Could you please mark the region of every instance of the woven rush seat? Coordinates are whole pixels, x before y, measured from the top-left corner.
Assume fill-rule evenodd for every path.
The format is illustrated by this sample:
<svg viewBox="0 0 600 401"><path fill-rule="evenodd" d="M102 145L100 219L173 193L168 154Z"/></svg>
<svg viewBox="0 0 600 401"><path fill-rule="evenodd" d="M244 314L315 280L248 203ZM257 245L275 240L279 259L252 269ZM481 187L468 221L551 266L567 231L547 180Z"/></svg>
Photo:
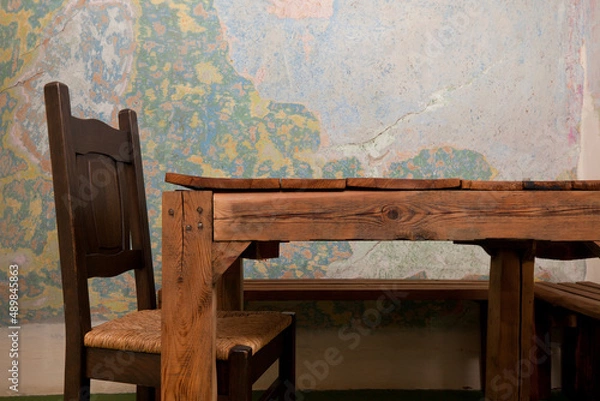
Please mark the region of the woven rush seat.
<svg viewBox="0 0 600 401"><path fill-rule="evenodd" d="M119 318L100 324L84 335L84 345L90 347L159 354L161 353L161 310L143 310L130 313ZM262 347L266 345L291 324L292 320L291 316L277 312L265 311L255 312L233 311L218 311L217 319L216 356L218 360L227 360L231 349L237 345L252 347L252 353L256 354Z"/></svg>

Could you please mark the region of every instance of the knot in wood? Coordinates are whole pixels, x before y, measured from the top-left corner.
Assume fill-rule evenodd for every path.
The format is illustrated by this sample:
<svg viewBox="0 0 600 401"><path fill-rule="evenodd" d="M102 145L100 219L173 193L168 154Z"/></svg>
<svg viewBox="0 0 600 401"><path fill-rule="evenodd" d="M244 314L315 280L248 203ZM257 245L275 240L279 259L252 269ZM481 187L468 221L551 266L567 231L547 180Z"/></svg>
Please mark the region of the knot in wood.
<svg viewBox="0 0 600 401"><path fill-rule="evenodd" d="M385 216L389 219L392 220L396 220L400 217L400 213L397 207L395 207L391 206L393 207L385 207L383 211Z"/></svg>

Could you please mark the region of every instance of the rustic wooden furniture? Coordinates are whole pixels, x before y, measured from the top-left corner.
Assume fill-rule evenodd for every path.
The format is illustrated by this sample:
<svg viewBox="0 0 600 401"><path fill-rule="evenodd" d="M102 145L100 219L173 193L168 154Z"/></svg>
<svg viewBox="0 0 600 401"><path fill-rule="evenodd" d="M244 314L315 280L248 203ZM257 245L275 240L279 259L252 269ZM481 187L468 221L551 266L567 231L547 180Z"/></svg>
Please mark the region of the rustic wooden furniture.
<svg viewBox="0 0 600 401"><path fill-rule="evenodd" d="M161 322L180 319L186 321L186 311L167 310L167 316L157 308L136 113L123 109L119 114L119 128L115 129L96 119L84 120L72 116L68 87L55 81L45 86L45 97L54 186L66 324L65 400L89 400L90 378L138 384L138 399L152 399L161 383ZM207 364L216 365L219 372L218 386L210 390L228 400L251 400L251 384L279 358L279 376L263 397L279 396L283 398L294 392L294 317L287 314L226 311L217 313L217 331L207 331L206 337L198 339L194 347L205 350L205 344L212 344L210 351L202 354L198 360L179 360L189 371ZM132 271L134 275L138 310L92 328L88 282L93 277L112 277ZM180 333L183 340L187 338L184 326L173 332L166 328L175 344Z"/></svg>
<svg viewBox="0 0 600 401"><path fill-rule="evenodd" d="M376 300L387 294L399 300L465 300L481 302L487 302L489 284L488 280L434 280L400 279L337 279L325 278L323 279L247 279L243 281L243 296L245 301L333 300Z"/></svg>
<svg viewBox="0 0 600 401"><path fill-rule="evenodd" d="M480 362L481 389L485 389L485 361L487 322L487 305L489 282L485 280L428 280L406 279L332 279L328 278L318 279L245 279L234 284L230 290L238 291L238 294L243 294L242 298L228 296L228 300L217 299L217 306L222 302L232 302L237 307L243 303L259 301L342 301L375 300L401 302L408 300L431 301L472 301L477 303L479 308L481 345ZM270 250L268 257L277 257L278 253ZM159 306L163 292L159 289ZM231 268L228 272L237 270ZM240 289L239 283L244 283Z"/></svg>
<svg viewBox="0 0 600 401"><path fill-rule="evenodd" d="M485 378L487 318L488 307L487 303L489 284L488 280L465 280L377 279L338 279L325 278L321 279L243 279L243 300L248 302L257 301L311 301L316 300L339 301L374 300L385 302L401 303L405 301L472 301L478 303L479 315L481 347L480 358L480 388L485 389Z"/></svg>
<svg viewBox="0 0 600 401"><path fill-rule="evenodd" d="M535 295L536 334L543 342L548 344L552 342L551 332L553 327L557 328L562 331L560 338L561 358L561 391L570 399L581 401L595 401L600 399L600 383L598 379L600 372L600 285L592 282L571 282L559 283L537 282L534 289ZM552 358L548 357L541 360L537 367L539 392L541 400L549 397L551 387Z"/></svg>
<svg viewBox="0 0 600 401"><path fill-rule="evenodd" d="M566 259L595 257L586 244L599 239L598 226L600 222L600 183L596 181L527 182L480 182L455 179L425 180L370 179L352 178L335 180L273 179L219 179L167 173L165 181L192 189L188 191L168 191L163 194L163 308L171 318L165 318L163 328L163 380L162 395L165 400L209 400L214 390L214 365L209 359L191 369L182 360L202 360L202 355L214 352L214 341L198 342L214 335L215 317L213 312L214 296L212 277L222 271L223 260L235 260L252 242L335 240L441 240L480 245L491 255L487 341L486 400L530 400L530 378L524 362L529 360L533 344L533 270L535 257Z"/></svg>

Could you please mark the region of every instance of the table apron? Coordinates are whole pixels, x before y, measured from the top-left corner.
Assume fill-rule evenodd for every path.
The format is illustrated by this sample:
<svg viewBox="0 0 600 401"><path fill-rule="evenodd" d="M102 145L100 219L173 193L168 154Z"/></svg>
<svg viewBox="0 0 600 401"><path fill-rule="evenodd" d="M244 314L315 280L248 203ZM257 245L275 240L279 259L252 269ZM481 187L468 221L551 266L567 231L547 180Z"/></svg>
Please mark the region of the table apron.
<svg viewBox="0 0 600 401"><path fill-rule="evenodd" d="M275 240L288 241L327 240L410 240L473 241L491 239L566 241L594 241L600 239L600 191L498 191L433 190L429 191L347 191L333 192L215 193L213 198L214 206L214 241Z"/></svg>

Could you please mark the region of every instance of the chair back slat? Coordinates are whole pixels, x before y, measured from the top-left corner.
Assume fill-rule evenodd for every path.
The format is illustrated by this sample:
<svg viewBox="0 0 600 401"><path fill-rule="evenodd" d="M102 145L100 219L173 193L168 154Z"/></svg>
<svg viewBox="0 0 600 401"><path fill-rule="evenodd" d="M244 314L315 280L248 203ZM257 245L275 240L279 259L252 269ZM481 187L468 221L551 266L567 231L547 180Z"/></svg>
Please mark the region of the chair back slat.
<svg viewBox="0 0 600 401"><path fill-rule="evenodd" d="M87 275L90 277L112 277L117 276L131 270L131 266L139 266L143 264L143 253L139 250L126 250L116 254L93 254L87 255L86 259Z"/></svg>
<svg viewBox="0 0 600 401"><path fill-rule="evenodd" d="M75 117L71 117L71 129L78 134L73 138L74 150L77 154L84 155L90 153L95 153L105 155L113 159L117 162L132 163L133 159L132 144L130 136L130 132L116 129L107 124L102 121L94 119L82 119Z"/></svg>
<svg viewBox="0 0 600 401"><path fill-rule="evenodd" d="M119 129L95 119L82 119L72 116L68 88L61 83L53 82L45 86L45 96L57 220L67 331L76 332L71 336L82 340L85 333L90 330L90 314L88 277L111 277L133 270L136 278L136 291L139 309L156 309L156 302L140 147L136 114L130 110L122 110L119 114Z"/></svg>

